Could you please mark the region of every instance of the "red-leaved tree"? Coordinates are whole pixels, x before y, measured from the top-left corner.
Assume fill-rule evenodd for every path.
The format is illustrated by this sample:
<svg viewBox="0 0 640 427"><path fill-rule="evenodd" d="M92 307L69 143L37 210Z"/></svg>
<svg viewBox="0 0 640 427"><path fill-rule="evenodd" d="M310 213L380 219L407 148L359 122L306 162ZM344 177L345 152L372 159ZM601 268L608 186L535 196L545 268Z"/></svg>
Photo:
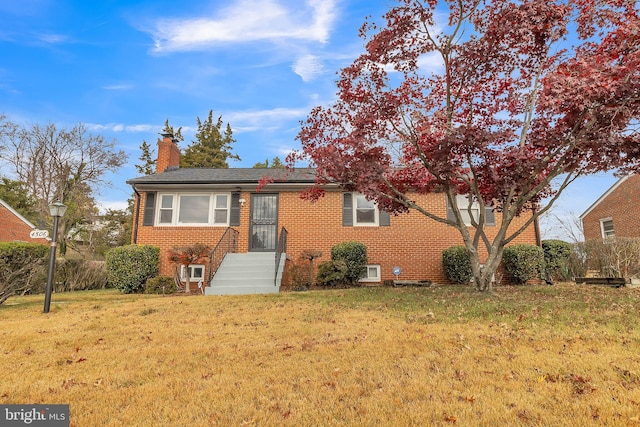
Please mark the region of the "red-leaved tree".
<svg viewBox="0 0 640 427"><path fill-rule="evenodd" d="M366 52L341 71L338 87L338 98L332 105L313 109L298 135L303 149L289 157L289 163L304 159L317 168L317 186L306 193L311 200L321 196L320 186L329 182L340 183L347 191L359 191L378 203L379 208L397 213L416 210L431 219L457 228L471 257L476 288L491 292L491 278L500 262L504 247L551 207L566 186L580 176L615 169L626 172L637 170L640 158L638 127L640 107L640 20L636 0L400 0L385 16L386 26L366 21L360 32L366 43ZM455 219L439 216L413 201L412 194L443 192L454 211ZM485 233L485 206L493 206L499 220L495 236ZM515 217L528 218L520 227L510 227ZM482 244L488 253L486 260L478 256ZM471 202L480 214L474 218ZM543 208L539 203L544 199L550 200Z"/></svg>
<svg viewBox="0 0 640 427"><path fill-rule="evenodd" d="M195 243L195 244L188 246L173 247L169 254L169 259L179 265L184 267L186 283L185 286L185 293L190 293L190 274L189 267L193 264L198 263L208 257L211 250L208 246L202 243ZM203 293L204 289L202 289Z"/></svg>

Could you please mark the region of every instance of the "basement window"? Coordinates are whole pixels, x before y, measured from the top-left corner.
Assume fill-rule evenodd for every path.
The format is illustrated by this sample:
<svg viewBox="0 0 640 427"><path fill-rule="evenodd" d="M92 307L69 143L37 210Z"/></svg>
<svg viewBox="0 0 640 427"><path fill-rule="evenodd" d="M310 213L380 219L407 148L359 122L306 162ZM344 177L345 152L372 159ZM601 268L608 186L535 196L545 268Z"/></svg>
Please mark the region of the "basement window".
<svg viewBox="0 0 640 427"><path fill-rule="evenodd" d="M189 278L190 282L198 282L204 280L204 273L205 265L193 264L188 267L189 274ZM186 272L187 268L183 265L182 265L180 270L181 280L186 281L187 275L186 277Z"/></svg>
<svg viewBox="0 0 640 427"><path fill-rule="evenodd" d="M361 282L379 282L381 281L380 272L380 265L367 265L366 268L366 276L359 280Z"/></svg>

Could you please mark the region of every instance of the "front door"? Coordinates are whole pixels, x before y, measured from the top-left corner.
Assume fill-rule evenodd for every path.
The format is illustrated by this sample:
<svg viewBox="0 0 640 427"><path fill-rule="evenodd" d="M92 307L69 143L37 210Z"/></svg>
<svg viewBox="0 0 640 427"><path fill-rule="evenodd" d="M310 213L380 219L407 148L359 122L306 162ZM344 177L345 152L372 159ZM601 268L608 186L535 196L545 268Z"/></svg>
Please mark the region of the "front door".
<svg viewBox="0 0 640 427"><path fill-rule="evenodd" d="M278 194L251 194L251 201L250 239L249 248L250 251L275 251L277 243L277 228L278 206Z"/></svg>

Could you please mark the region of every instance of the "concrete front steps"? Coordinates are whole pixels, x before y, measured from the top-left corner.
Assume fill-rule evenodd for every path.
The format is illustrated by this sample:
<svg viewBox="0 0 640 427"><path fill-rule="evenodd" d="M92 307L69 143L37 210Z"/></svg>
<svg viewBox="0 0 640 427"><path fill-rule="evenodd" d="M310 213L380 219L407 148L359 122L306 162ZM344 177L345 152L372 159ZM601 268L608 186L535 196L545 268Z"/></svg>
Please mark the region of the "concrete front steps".
<svg viewBox="0 0 640 427"><path fill-rule="evenodd" d="M275 252L251 252L249 253L230 253L226 255L209 285L205 289L205 295L233 295L279 293L286 255L282 254L277 280L274 285L275 269Z"/></svg>

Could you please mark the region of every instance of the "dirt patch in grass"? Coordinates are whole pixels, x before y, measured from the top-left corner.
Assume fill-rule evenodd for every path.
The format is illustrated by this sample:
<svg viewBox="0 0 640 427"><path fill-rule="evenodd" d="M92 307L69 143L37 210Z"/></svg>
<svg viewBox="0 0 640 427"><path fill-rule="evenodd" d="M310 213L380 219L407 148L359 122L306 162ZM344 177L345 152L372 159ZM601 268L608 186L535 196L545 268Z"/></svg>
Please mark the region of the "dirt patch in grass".
<svg viewBox="0 0 640 427"><path fill-rule="evenodd" d="M583 287L570 284L552 287L500 287L491 298L464 287L438 286L427 288L370 288L244 296L186 298L120 294L106 291L54 295L51 314L42 314L42 296L11 299L13 305L0 308L0 367L3 373L0 388L0 403L70 403L72 426L171 425L198 426L221 425L583 425L634 425L640 418L640 290Z"/></svg>

